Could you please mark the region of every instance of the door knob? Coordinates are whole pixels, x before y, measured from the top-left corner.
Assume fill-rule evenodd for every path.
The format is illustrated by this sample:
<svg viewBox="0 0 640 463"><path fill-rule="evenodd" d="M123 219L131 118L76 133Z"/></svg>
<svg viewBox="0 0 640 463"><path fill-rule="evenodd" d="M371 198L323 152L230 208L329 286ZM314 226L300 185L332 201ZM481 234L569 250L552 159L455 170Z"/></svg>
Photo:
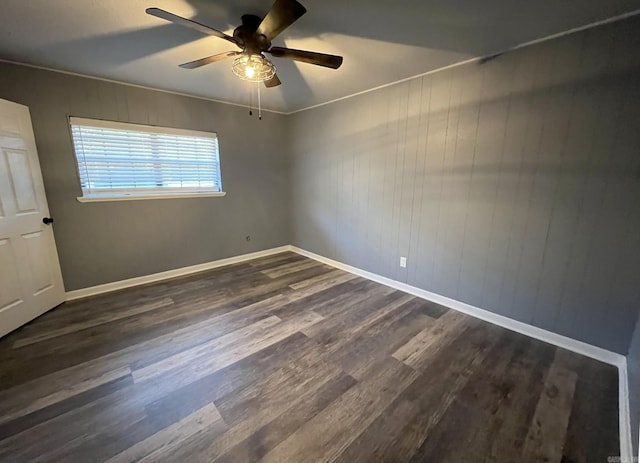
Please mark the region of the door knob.
<svg viewBox="0 0 640 463"><path fill-rule="evenodd" d="M54 219L49 217L44 217L42 221L44 224L49 225L53 223L54 221Z"/></svg>

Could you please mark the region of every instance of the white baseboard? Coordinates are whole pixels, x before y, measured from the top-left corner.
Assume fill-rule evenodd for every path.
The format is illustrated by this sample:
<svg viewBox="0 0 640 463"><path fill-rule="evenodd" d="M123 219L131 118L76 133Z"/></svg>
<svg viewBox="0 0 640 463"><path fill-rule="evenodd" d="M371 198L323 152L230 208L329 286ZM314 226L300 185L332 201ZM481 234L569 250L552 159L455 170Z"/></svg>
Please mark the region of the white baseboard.
<svg viewBox="0 0 640 463"><path fill-rule="evenodd" d="M294 246L289 246L291 251L334 267L430 301L513 331L612 365L618 368L619 388L619 419L621 462L632 462L633 453L630 420L628 378L626 356L601 348L518 321L494 313L451 298L446 297L342 263Z"/></svg>
<svg viewBox="0 0 640 463"><path fill-rule="evenodd" d="M621 458L621 462L634 462L633 455L632 435L630 417L631 412L629 398L629 384L627 363L626 356L623 361L618 365L619 391L619 422L620 436Z"/></svg>
<svg viewBox="0 0 640 463"><path fill-rule="evenodd" d="M110 292L141 285L192 274L228 265L242 262L292 250L290 245L278 247L218 260L195 265L128 279L66 292L66 301L74 300Z"/></svg>

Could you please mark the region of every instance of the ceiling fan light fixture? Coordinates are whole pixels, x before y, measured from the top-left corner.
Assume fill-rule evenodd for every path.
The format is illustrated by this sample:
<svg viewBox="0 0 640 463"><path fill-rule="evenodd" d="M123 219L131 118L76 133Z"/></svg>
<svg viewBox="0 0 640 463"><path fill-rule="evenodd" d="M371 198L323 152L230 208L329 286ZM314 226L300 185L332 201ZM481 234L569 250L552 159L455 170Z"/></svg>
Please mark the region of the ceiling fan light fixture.
<svg viewBox="0 0 640 463"><path fill-rule="evenodd" d="M271 80L276 73L276 68L274 64L262 55L256 54L249 54L247 55L243 55L235 59L232 66L233 73L238 77L243 80L254 82L262 82Z"/></svg>

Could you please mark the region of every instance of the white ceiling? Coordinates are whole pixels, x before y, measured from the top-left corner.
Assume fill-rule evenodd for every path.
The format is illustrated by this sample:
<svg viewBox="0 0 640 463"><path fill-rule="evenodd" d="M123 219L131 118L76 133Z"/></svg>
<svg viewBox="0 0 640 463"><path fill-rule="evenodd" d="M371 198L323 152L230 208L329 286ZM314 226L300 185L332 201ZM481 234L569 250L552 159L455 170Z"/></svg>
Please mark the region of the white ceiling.
<svg viewBox="0 0 640 463"><path fill-rule="evenodd" d="M640 0L485 0L300 0L309 12L274 40L275 45L345 56L343 65L338 71L274 58L283 86L263 90L263 105L272 110L289 112L315 105L476 57L504 50L516 45L639 9ZM231 75L231 59L194 70L180 69L177 64L235 48L228 42L168 23L144 13L147 7L156 6L231 33L245 12L263 16L272 4L270 0L2 0L0 20L0 58L242 104L248 104L250 85Z"/></svg>

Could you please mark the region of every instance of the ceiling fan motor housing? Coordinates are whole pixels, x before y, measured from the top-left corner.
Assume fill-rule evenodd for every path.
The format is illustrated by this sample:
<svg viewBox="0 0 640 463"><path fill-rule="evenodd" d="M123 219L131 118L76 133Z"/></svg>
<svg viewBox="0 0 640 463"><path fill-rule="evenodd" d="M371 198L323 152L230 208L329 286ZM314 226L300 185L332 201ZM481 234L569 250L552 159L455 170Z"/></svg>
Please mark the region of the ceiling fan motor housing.
<svg viewBox="0 0 640 463"><path fill-rule="evenodd" d="M262 20L259 16L252 15L247 14L242 16L242 25L238 26L233 32L233 36L245 53L252 54L259 54L270 49L271 43L265 35L257 33L257 30Z"/></svg>

